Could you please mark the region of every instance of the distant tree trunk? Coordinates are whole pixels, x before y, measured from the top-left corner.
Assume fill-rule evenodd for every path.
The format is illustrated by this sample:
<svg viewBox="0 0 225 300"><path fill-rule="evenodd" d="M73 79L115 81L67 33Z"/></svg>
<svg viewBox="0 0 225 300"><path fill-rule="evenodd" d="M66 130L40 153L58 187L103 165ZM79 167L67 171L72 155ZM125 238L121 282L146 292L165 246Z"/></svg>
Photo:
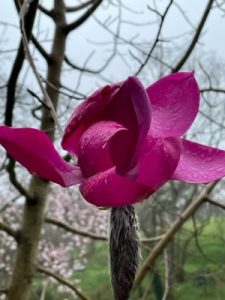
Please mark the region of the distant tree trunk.
<svg viewBox="0 0 225 300"><path fill-rule="evenodd" d="M153 281L152 279L153 290L155 295L155 299L158 300L162 300L164 289L162 281L158 271L155 269L152 271L153 275Z"/></svg>
<svg viewBox="0 0 225 300"><path fill-rule="evenodd" d="M170 299L171 300L174 298L173 295L172 289L174 284L174 242L172 239L171 241L165 249L166 253L166 257L167 261L165 262L167 265L167 275L166 273L167 278L165 278L166 281L165 288L167 283L168 293L166 299Z"/></svg>
<svg viewBox="0 0 225 300"><path fill-rule="evenodd" d="M30 191L31 199L26 199L22 218L21 231L21 239L18 248L11 281L8 294L8 300L24 300L28 299L37 260L38 247L44 216L47 194L48 196L48 182L41 179L35 176L33 176L30 183ZM55 24L55 29L51 54L51 63L48 65L47 80L51 85L46 84L46 90L55 108L57 108L59 94L58 87L59 89L60 77L65 51L66 35L63 30L63 25L65 25L65 9L63 0L55 0L54 3L53 17ZM45 130L46 132L53 141L54 137L54 122L48 109L43 108L43 112L41 124L41 129Z"/></svg>

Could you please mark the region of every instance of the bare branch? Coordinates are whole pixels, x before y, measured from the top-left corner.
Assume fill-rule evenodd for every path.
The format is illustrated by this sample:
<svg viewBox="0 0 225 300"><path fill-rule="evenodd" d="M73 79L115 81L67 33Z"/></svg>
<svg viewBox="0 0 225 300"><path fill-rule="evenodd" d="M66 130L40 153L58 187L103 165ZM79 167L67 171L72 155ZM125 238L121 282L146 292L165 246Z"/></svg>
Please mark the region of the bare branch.
<svg viewBox="0 0 225 300"><path fill-rule="evenodd" d="M139 68L135 75L138 75L142 70L149 60L156 46L159 41L159 39L162 29L164 22L165 19L173 2L173 0L171 0L165 10L163 14L162 15L157 12L159 15L161 19L160 22L158 29L158 31L156 35L156 37L148 54L144 61ZM156 12L155 9L154 12Z"/></svg>
<svg viewBox="0 0 225 300"><path fill-rule="evenodd" d="M4 288L0 288L0 294L7 294L8 293L8 289Z"/></svg>
<svg viewBox="0 0 225 300"><path fill-rule="evenodd" d="M167 248L165 248L164 251L164 257L165 273L165 287L163 296L162 300L167 300L168 298L170 285L169 287L169 278L170 274L169 273L170 271L169 260Z"/></svg>
<svg viewBox="0 0 225 300"><path fill-rule="evenodd" d="M94 2L93 0L93 5L78 19L71 23L67 25L65 25L64 30L65 33L68 34L73 30L75 29L85 22L93 13L99 6L102 2L104 0L95 0Z"/></svg>
<svg viewBox="0 0 225 300"><path fill-rule="evenodd" d="M52 11L47 9L41 5L39 3L38 7L41 12L43 12L43 13L51 18L53 18L53 12Z"/></svg>
<svg viewBox="0 0 225 300"><path fill-rule="evenodd" d="M225 210L225 205L224 205L209 198L207 198L207 202L209 202L209 203L222 209Z"/></svg>
<svg viewBox="0 0 225 300"><path fill-rule="evenodd" d="M45 60L46 60L47 64L49 64L53 61L52 60L50 56L41 45L33 35L32 34L31 40L38 51Z"/></svg>
<svg viewBox="0 0 225 300"><path fill-rule="evenodd" d="M12 237L18 242L19 240L19 235L20 237L19 231L17 231L12 228L8 225L2 222L0 222L0 231L4 231L5 232Z"/></svg>
<svg viewBox="0 0 225 300"><path fill-rule="evenodd" d="M42 84L41 78L38 72L31 54L29 47L29 41L26 33L24 20L22 14L21 16L21 22L22 38L23 44L26 52L26 56L32 70L42 93L46 102L50 109L51 114L55 124L57 127L60 134L62 135L62 131L63 132L59 122L58 121L57 115L53 104L52 101L43 85ZM23 7L22 5L21 10L22 12Z"/></svg>
<svg viewBox="0 0 225 300"><path fill-rule="evenodd" d="M11 72L8 82L7 95L5 113L5 119L4 121L5 125L10 126L12 125L13 112L15 101L15 96L16 86L19 75L22 68L25 57L25 55L22 38L20 42L17 53ZM37 9L38 1L39 0L36 0L31 3L28 11L24 19L24 30L26 34L27 38L28 42L29 41L31 34ZM19 9L17 1L15 1L16 6L18 11L19 11Z"/></svg>
<svg viewBox="0 0 225 300"><path fill-rule="evenodd" d="M209 0L205 10L198 26L196 30L192 40L189 46L183 56L173 69L172 73L177 72L183 67L183 66L189 57L193 50L195 46L198 41L205 24L212 7L214 0Z"/></svg>
<svg viewBox="0 0 225 300"><path fill-rule="evenodd" d="M85 300L90 300L89 298L82 293L79 289L75 287L74 283L71 282L67 280L61 276L43 267L39 266L38 265L37 270L39 272L51 277L55 279L62 284L68 287L73 291L75 292L75 293L80 299Z"/></svg>
<svg viewBox="0 0 225 300"><path fill-rule="evenodd" d="M200 89L200 92L203 93L210 92L221 93L225 93L225 89L220 88L208 87L209 88L204 88Z"/></svg>
<svg viewBox="0 0 225 300"><path fill-rule="evenodd" d="M136 287L141 283L149 269L152 267L156 259L178 231L189 217L206 201L208 196L212 191L218 182L219 181L215 181L207 186L193 202L189 205L172 225L164 236L154 247L145 261L141 267L139 272L137 275L134 285L134 287Z"/></svg>
<svg viewBox="0 0 225 300"><path fill-rule="evenodd" d="M10 181L17 190L26 198L31 200L32 198L31 196L25 188L21 185L17 179L17 177L15 171L15 161L10 159L6 169L8 173Z"/></svg>
<svg viewBox="0 0 225 300"><path fill-rule="evenodd" d="M88 1L75 6L68 6L65 8L66 12L75 12L87 7L88 6L94 3L96 1L94 0L90 0Z"/></svg>
<svg viewBox="0 0 225 300"><path fill-rule="evenodd" d="M77 229L66 223L50 217L46 217L45 220L45 222L50 224L55 225L61 228L74 234L80 235L81 236L90 238L94 240L108 241L108 237L106 236L98 235L94 233L81 230ZM141 241L141 243L150 243L155 242L163 238L164 236L165 235L161 235L159 236L146 238L142 238Z"/></svg>
<svg viewBox="0 0 225 300"><path fill-rule="evenodd" d="M71 232L71 233L80 235L86 237L96 240L98 240L107 241L107 237L98 235L97 234L84 231L77 229L71 226L70 225L58 220L53 218L47 217L45 220L46 223L52 224L64 229L65 230Z"/></svg>

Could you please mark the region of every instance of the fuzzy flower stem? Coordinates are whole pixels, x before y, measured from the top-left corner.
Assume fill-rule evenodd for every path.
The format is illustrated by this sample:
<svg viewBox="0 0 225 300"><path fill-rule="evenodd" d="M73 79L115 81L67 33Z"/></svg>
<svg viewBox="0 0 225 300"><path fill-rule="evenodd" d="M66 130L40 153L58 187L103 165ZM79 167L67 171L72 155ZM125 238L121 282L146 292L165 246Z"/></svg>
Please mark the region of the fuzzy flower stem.
<svg viewBox="0 0 225 300"><path fill-rule="evenodd" d="M139 238L137 233L138 229L137 219L136 219L134 207L130 205L129 206L125 206L111 209L110 226L109 246L110 256L111 278L112 287L115 300L125 300L129 299L130 292L131 292L136 272L138 267L139 261L139 247L140 243Z"/></svg>

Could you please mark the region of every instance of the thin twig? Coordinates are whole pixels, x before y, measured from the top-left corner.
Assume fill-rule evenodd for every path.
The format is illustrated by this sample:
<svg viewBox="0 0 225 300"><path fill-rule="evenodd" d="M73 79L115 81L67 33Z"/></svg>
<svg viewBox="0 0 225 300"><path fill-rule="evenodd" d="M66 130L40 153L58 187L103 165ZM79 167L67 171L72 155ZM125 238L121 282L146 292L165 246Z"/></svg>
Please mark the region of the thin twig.
<svg viewBox="0 0 225 300"><path fill-rule="evenodd" d="M155 245L147 258L141 267L139 272L137 275L134 285L134 287L136 287L141 283L149 269L153 266L155 261L159 255L160 255L163 250L172 239L185 222L207 199L208 196L212 191L216 185L219 181L216 181L212 183L206 186L206 187L194 201L189 205L172 225L162 239Z"/></svg>
<svg viewBox="0 0 225 300"><path fill-rule="evenodd" d="M2 222L0 222L0 231L3 231L12 237L18 242L19 240L19 232L15 230L8 225Z"/></svg>
<svg viewBox="0 0 225 300"><path fill-rule="evenodd" d="M85 22L93 13L99 6L102 2L104 0L95 0L94 2L93 0L93 5L78 19L71 23L67 25L65 25L64 30L65 34L68 34L75 29Z"/></svg>
<svg viewBox="0 0 225 300"><path fill-rule="evenodd" d="M170 270L169 263L168 250L166 247L164 250L164 257L165 273L165 287L163 296L162 300L167 300L169 293L169 279L170 273L169 275Z"/></svg>
<svg viewBox="0 0 225 300"><path fill-rule="evenodd" d="M108 239L108 237L106 236L98 235L94 233L85 231L78 229L77 229L66 223L50 217L46 217L45 220L45 222L59 227L74 234L76 234L85 237L92 238L90 239L96 240L107 241ZM150 243L158 241L164 237L164 235L161 235L159 236L147 238L143 238L141 239L141 243Z"/></svg>
<svg viewBox="0 0 225 300"><path fill-rule="evenodd" d="M24 11L27 4L29 1L24 1L23 5L21 6L20 13L21 27L23 42L27 58L31 68L35 76L42 93L47 104L50 108L51 110L51 114L57 127L60 134L62 135L63 132L61 127L58 121L56 112L53 104L42 83L41 77L40 76L37 70L33 59L30 51L27 37L25 29L24 20Z"/></svg>
<svg viewBox="0 0 225 300"><path fill-rule="evenodd" d="M37 271L51 277L55 279L62 284L70 288L80 299L85 300L91 300L86 296L79 290L79 289L75 287L74 283L71 282L67 280L61 276L43 267L39 266L37 267Z"/></svg>
<svg viewBox="0 0 225 300"><path fill-rule="evenodd" d="M205 10L198 26L196 30L192 40L186 51L174 68L172 72L178 72L183 66L189 57L193 50L195 46L198 41L205 24L212 7L214 0L209 0Z"/></svg>

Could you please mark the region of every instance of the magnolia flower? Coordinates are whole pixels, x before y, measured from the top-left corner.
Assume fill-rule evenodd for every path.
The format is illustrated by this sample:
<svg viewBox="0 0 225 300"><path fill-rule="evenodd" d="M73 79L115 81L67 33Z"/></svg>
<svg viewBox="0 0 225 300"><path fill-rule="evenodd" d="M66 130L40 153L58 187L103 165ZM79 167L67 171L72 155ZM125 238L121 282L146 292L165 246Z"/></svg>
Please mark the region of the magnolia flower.
<svg viewBox="0 0 225 300"><path fill-rule="evenodd" d="M164 77L146 89L136 77L129 77L126 81L102 87L96 91L77 107L71 117L65 130L62 141L62 148L78 158L78 165L64 161L57 151L48 137L44 132L31 128L15 128L0 126L0 143L12 157L23 165L31 172L45 179L59 184L65 187L80 184L81 195L89 202L98 206L113 207L131 204L142 200L152 194L165 183L170 180L194 183L206 183L225 176L225 151L195 143L182 138L193 122L199 110L199 89L193 73L187 72L181 72Z"/></svg>

